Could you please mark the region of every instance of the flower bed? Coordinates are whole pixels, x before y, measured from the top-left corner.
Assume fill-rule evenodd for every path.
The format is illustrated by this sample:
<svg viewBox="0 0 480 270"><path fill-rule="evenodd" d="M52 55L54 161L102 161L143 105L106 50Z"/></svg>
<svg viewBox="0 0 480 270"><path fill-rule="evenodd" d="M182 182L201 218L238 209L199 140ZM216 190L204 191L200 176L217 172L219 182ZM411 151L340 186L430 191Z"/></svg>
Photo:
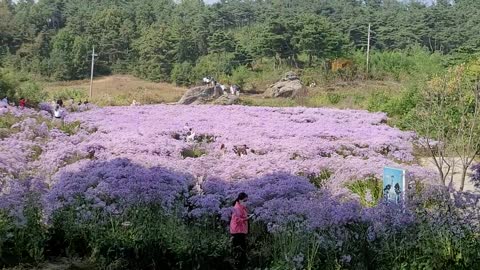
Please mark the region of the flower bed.
<svg viewBox="0 0 480 270"><path fill-rule="evenodd" d="M19 121L11 126L17 130L0 141L0 209L15 229L5 227L4 232L31 227L31 219L40 228L63 231L62 239L100 248L96 252L114 260L127 255L104 255L94 235L105 233L116 226L122 227L121 232L136 231L140 223L133 209L142 209L155 217L158 213L148 212L158 207L167 218L164 224L168 230L179 226L186 231L189 226L214 222L214 234L225 235L232 201L240 191L249 194L249 206L255 215L254 223L268 234L280 236L287 231L294 232L297 240L309 235L313 237L327 237L321 247L344 267L361 265L358 246L345 245L345 241L377 246L394 237L411 233L426 224L434 224L435 218L447 218L465 235L478 232L478 224L461 219L452 219L466 214L456 208L441 217L432 217L422 211L453 203L442 188L434 185L435 174L417 165L413 153L414 134L389 127L384 114L361 111L328 109L192 106L157 106L103 108L68 115L64 124L56 124L45 113L11 108L1 111L0 115L12 115ZM382 203L377 189L384 166L405 168L408 172L409 187L408 200L402 207ZM289 267L307 262L299 254L306 246L300 245L287 252L291 258L284 261ZM459 209L469 209L478 202L478 198L464 203ZM76 252L88 255L95 250L75 247ZM467 212L478 220L478 213ZM368 189L358 192L353 186ZM199 244L184 239L190 246ZM172 247L156 247L172 251ZM39 246L47 245L40 239ZM226 257L223 249L218 252Z"/></svg>

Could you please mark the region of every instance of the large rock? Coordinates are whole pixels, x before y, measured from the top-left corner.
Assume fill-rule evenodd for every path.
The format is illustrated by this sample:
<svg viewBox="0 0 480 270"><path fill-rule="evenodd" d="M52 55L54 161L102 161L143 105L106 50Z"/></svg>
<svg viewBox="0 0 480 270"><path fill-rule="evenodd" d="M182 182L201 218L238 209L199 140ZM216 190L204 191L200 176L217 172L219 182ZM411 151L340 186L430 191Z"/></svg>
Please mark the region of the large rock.
<svg viewBox="0 0 480 270"><path fill-rule="evenodd" d="M303 84L301 82L299 77L293 72L287 72L284 77L279 81L268 88L264 93L264 97L270 97L274 98L279 97L295 97L301 93L303 88Z"/></svg>
<svg viewBox="0 0 480 270"><path fill-rule="evenodd" d="M213 104L220 105L230 105L237 104L239 100L239 98L238 96L229 94L230 95L223 95L215 100L213 103Z"/></svg>
<svg viewBox="0 0 480 270"><path fill-rule="evenodd" d="M222 89L218 86L214 86L207 85L203 86L194 87L188 90L177 103L179 104L188 105L205 104L211 102L222 95Z"/></svg>

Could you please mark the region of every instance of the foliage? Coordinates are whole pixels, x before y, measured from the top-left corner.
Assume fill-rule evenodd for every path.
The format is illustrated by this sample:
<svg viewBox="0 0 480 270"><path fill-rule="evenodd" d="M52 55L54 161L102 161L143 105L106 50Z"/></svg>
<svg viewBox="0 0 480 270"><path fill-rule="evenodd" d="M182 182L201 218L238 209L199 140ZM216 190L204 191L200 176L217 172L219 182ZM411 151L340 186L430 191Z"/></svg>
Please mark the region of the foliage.
<svg viewBox="0 0 480 270"><path fill-rule="evenodd" d="M353 193L358 195L363 206L370 207L377 205L380 201L383 195L382 188L382 183L376 177L370 177L363 180L358 180L354 182L347 185L347 186Z"/></svg>
<svg viewBox="0 0 480 270"><path fill-rule="evenodd" d="M221 77L227 75L231 75L233 71L240 64L236 58L234 53L227 53L213 53L199 58L194 69L194 73L197 78L202 78L206 76L211 76L217 79L217 80Z"/></svg>
<svg viewBox="0 0 480 270"><path fill-rule="evenodd" d="M2 96L2 98L6 96L10 98L14 97L15 93L15 89L16 85L14 81L7 77L1 69L0 72L0 96Z"/></svg>
<svg viewBox="0 0 480 270"><path fill-rule="evenodd" d="M359 53L352 53L352 49L361 51L364 59L368 23L372 25L372 61L371 78L390 77L400 80L407 74L415 75L418 70L431 73L429 54L433 53L431 58L440 58L441 54L450 54L450 65L467 60L478 51L479 40L476 34L479 14L478 2L468 0L456 1L452 4L438 3L427 5L416 2L394 1L299 1L293 6L286 1L248 2L239 0L222 1L209 6L202 1L142 0L122 2L111 0L85 4L71 0L62 1L42 0L38 1L3 1L0 5L0 56L3 65L57 79L64 80L83 78L88 75L91 48L95 46L97 54L96 74L105 74L115 72L130 73L156 81L170 81L173 67L189 61L193 66L199 58L228 53L235 53L235 67L271 59L276 69L284 65L299 67L321 65L325 60L347 55L359 59ZM412 50L425 52L421 57L411 61ZM232 74L230 69L225 74Z"/></svg>
<svg viewBox="0 0 480 270"><path fill-rule="evenodd" d="M71 122L65 122L60 125L59 129L63 132L68 135L73 135L78 132L81 122L79 121L75 121Z"/></svg>
<svg viewBox="0 0 480 270"><path fill-rule="evenodd" d="M193 66L188 62L182 62L184 63L174 65L173 68L171 75L171 81L178 85L188 86L195 82L195 79L193 71Z"/></svg>
<svg viewBox="0 0 480 270"><path fill-rule="evenodd" d="M58 213L54 219L55 236L64 236L56 240L63 244L56 247L68 249L70 254L80 256L90 256L99 267L115 269L134 268L139 269L152 266L181 269L207 269L221 266L229 268L225 259L229 254L229 243L227 235L214 224L198 224L186 222L174 213L167 213L160 206L150 205L151 206L133 207L118 216L106 216L101 213L93 211L83 218L76 217L74 209L66 209Z"/></svg>
<svg viewBox="0 0 480 270"><path fill-rule="evenodd" d="M448 74L440 77L435 77L431 80L426 88L421 92L422 98L415 110L411 127L425 138L418 143L424 148L428 150L439 172L440 182L446 185L446 180L454 165L446 158L453 153L460 158L462 171L461 182L460 188L463 189L467 171L473 161L480 152L480 145L477 139L480 133L480 124L478 119L479 107L479 97L480 85L473 83L466 70L464 65L460 65L450 69Z"/></svg>
<svg viewBox="0 0 480 270"><path fill-rule="evenodd" d="M88 73L88 54L87 56L88 49L87 42L80 36L75 35L74 33L66 29L62 29L55 37L52 43L52 49L50 59L50 63L53 70L52 75L55 79L62 80L71 80L85 77Z"/></svg>
<svg viewBox="0 0 480 270"><path fill-rule="evenodd" d="M384 165L412 161L411 134L385 126L385 114L328 109L286 108L198 107L193 115L189 107L154 106L128 107L104 108L71 115L69 120L84 119L77 132L68 135L46 124L45 114L28 109L9 108L0 110L1 114L10 113L23 119L18 123L19 133L1 140L0 173L2 177L0 197L0 267L11 267L21 262L34 264L56 256L89 258L97 268L124 269L164 268L187 269L230 269L233 261L227 229L232 201L239 192L248 192L248 210L255 215L250 221L248 252L249 268L298 269L367 269L416 268L475 269L479 251L478 196L454 192L428 182L435 176L420 167L404 165L422 188L411 190L404 204L372 203L382 196L377 178ZM200 158L182 158L181 151L189 146L208 150ZM248 152L239 156L231 150L230 140L249 147ZM201 140L184 141L185 131L178 123L193 129ZM249 115L250 121L225 115ZM293 128L280 130L286 123ZM205 168L216 170L210 175ZM139 114L144 121L138 122Z"/></svg>
<svg viewBox="0 0 480 270"><path fill-rule="evenodd" d="M87 98L87 94L84 90L80 89L71 88L67 88L62 90L54 92L52 96L54 100L58 100L60 99L64 101L71 100L69 99L74 99L74 101L79 101L84 100Z"/></svg>
<svg viewBox="0 0 480 270"><path fill-rule="evenodd" d="M47 98L47 93L43 91L43 90L38 84L31 82L25 82L27 83L22 83L17 89L15 99L20 100L21 98L25 98L27 100L27 104L34 107Z"/></svg>
<svg viewBox="0 0 480 270"><path fill-rule="evenodd" d="M168 81L170 77L170 72L172 68L175 55L172 33L165 25L153 25L143 30L141 36L134 41L133 45L138 56L138 63L135 67L135 73L141 77L156 81L162 81L160 80Z"/></svg>

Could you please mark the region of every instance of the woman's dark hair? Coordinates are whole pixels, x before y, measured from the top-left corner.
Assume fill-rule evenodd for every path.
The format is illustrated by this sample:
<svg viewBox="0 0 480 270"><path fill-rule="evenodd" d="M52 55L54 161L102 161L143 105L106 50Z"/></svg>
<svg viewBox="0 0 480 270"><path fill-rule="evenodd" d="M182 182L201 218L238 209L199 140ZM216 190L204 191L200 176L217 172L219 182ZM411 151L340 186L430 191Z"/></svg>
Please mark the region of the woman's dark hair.
<svg viewBox="0 0 480 270"><path fill-rule="evenodd" d="M246 193L242 192L238 195L238 196L236 200L235 200L233 204L234 206L237 202L246 198L248 198L248 195Z"/></svg>

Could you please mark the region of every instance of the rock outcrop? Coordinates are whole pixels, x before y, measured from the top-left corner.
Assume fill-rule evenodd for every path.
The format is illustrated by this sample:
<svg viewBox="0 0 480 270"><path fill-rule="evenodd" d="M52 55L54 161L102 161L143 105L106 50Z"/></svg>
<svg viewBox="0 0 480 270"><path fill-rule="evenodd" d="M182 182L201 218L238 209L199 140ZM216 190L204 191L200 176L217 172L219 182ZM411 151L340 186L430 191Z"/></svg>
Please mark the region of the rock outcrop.
<svg viewBox="0 0 480 270"><path fill-rule="evenodd" d="M204 104L212 102L223 95L222 89L218 86L204 85L206 86L200 86L194 87L188 90L177 103L178 104L187 105L191 105Z"/></svg>
<svg viewBox="0 0 480 270"><path fill-rule="evenodd" d="M239 97L238 96L229 94L230 95L223 95L215 100L213 103L213 104L220 105L233 105L238 103L239 99Z"/></svg>
<svg viewBox="0 0 480 270"><path fill-rule="evenodd" d="M295 97L301 93L303 88L303 85L298 76L293 72L287 72L284 77L279 81L271 86L264 92L264 96L272 98L281 97Z"/></svg>

